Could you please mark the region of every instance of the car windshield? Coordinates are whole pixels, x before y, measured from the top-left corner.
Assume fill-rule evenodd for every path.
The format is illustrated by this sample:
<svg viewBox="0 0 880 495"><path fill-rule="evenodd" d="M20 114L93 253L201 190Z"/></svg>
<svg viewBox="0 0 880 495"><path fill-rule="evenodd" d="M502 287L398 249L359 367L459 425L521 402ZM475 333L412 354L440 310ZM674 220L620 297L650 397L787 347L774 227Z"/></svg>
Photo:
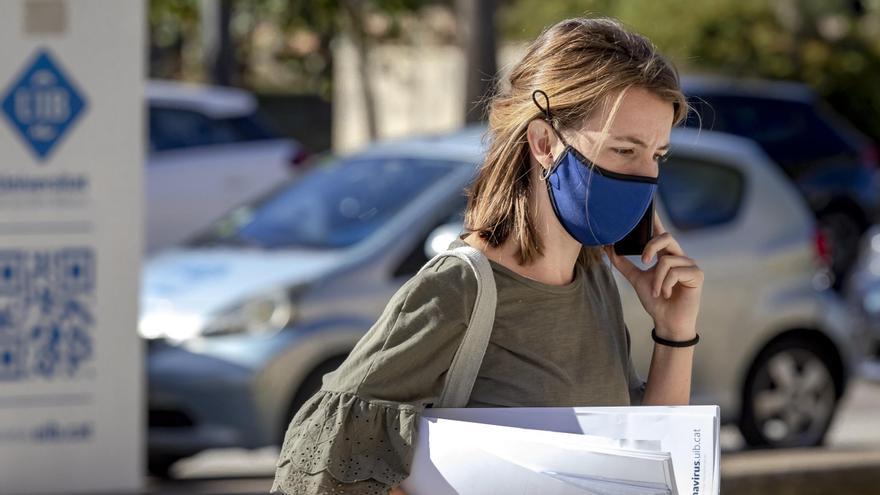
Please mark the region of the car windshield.
<svg viewBox="0 0 880 495"><path fill-rule="evenodd" d="M348 247L368 237L403 209L413 200L453 169L453 162L436 160L403 158L358 158L323 166L254 203L237 208L213 225L209 231L193 240L189 245L244 245L270 249L287 248L327 249Z"/></svg>

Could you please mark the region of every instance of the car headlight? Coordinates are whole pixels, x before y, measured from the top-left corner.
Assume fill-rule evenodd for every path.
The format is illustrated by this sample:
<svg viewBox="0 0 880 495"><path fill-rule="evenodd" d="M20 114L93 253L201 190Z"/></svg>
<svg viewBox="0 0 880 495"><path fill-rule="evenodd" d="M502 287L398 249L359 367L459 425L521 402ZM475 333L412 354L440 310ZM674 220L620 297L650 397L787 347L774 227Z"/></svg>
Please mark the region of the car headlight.
<svg viewBox="0 0 880 495"><path fill-rule="evenodd" d="M149 340L165 338L169 340L179 342L197 336L203 325L203 319L197 314L188 314L175 311L169 303L163 301L162 307L151 308L150 312L140 318L137 330L142 337Z"/></svg>
<svg viewBox="0 0 880 495"><path fill-rule="evenodd" d="M294 291L278 290L253 298L229 308L219 313L202 328L200 334L204 336L212 336L249 333L259 334L279 330L289 325L294 321L296 314L295 305L293 299Z"/></svg>

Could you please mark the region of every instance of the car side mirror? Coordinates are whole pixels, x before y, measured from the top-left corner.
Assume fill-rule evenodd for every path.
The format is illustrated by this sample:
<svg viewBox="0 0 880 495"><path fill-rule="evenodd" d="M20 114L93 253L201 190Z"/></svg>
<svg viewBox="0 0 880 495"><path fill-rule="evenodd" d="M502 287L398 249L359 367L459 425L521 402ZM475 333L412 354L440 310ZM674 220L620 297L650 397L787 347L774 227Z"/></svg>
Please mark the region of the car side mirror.
<svg viewBox="0 0 880 495"><path fill-rule="evenodd" d="M462 230L463 226L461 222L454 222L441 225L433 230L428 236L424 245L424 253L429 260L441 252L446 250L451 243L458 237Z"/></svg>

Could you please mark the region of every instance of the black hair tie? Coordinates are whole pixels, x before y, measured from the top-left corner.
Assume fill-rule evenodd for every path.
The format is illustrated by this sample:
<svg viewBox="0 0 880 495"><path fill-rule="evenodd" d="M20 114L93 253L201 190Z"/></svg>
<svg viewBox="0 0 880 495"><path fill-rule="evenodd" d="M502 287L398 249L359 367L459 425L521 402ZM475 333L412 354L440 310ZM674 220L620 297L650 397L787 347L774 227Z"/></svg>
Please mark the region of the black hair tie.
<svg viewBox="0 0 880 495"><path fill-rule="evenodd" d="M693 339L685 341L675 341L669 340L659 337L656 333L656 328L653 328L651 334L652 338L655 342L666 346L673 347L687 347L695 345L699 342L700 337L698 333Z"/></svg>

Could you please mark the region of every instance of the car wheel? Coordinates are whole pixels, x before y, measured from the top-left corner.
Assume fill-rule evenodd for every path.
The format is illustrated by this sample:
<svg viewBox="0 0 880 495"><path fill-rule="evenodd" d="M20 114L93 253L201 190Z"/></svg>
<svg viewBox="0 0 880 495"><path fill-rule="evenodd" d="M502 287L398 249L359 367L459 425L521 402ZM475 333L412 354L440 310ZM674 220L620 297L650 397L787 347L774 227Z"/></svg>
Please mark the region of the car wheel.
<svg viewBox="0 0 880 495"><path fill-rule="evenodd" d="M148 454L147 470L149 474L155 477L163 479L172 479L171 470L172 466L178 461L185 457L172 455L162 455Z"/></svg>
<svg viewBox="0 0 880 495"><path fill-rule="evenodd" d="M808 340L796 339L785 339L773 343L760 354L751 369L745 385L743 408L740 420L740 429L747 443L754 447L800 447L820 445L823 441L837 406L839 396L831 361L818 345Z"/></svg>
<svg viewBox="0 0 880 495"><path fill-rule="evenodd" d="M280 443L282 444L290 421L303 404L319 390L322 384L322 380L324 375L337 369L344 361L347 356L338 356L325 361L312 370L303 381L297 390L289 407L285 422L281 427L280 436Z"/></svg>

